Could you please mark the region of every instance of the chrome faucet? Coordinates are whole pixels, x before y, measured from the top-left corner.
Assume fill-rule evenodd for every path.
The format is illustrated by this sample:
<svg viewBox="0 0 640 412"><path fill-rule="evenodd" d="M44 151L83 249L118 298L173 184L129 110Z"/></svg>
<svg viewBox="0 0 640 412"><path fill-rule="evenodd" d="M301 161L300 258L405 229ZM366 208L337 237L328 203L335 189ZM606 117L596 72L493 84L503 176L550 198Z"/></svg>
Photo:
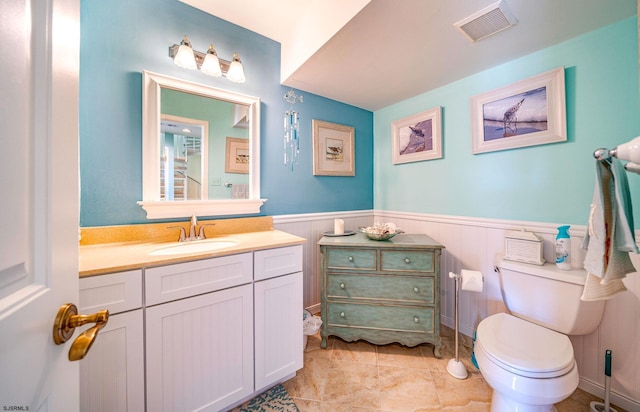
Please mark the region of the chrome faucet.
<svg viewBox="0 0 640 412"><path fill-rule="evenodd" d="M171 229L175 228L180 230L179 242L184 242L198 240L206 239L205 230L204 232L205 227L209 226L213 226L216 224L204 224L200 226L198 231L198 225L197 218L194 214L191 218L188 236L184 227L180 226L171 226L167 228Z"/></svg>

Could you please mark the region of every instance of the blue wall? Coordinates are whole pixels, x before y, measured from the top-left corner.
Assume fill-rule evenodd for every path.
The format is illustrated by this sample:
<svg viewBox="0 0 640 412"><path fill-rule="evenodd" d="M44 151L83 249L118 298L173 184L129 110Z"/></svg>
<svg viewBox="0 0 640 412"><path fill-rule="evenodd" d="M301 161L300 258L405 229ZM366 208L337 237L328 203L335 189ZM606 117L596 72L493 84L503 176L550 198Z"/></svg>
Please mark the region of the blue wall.
<svg viewBox="0 0 640 412"><path fill-rule="evenodd" d="M638 74L637 18L634 17L541 51L537 52L388 107L374 113L375 159L375 209L461 216L522 220L586 225L593 193L595 169L593 151L600 147L612 148L640 134L640 116ZM568 142L473 155L471 151L470 118L470 97L555 68L565 66L566 105ZM443 159L393 165L391 159L391 122L437 106L443 106ZM640 175L629 174L629 179L635 208L634 219L640 223Z"/></svg>
<svg viewBox="0 0 640 412"><path fill-rule="evenodd" d="M368 111L303 92L304 103L295 105L301 114L302 150L300 163L292 173L282 163L283 112L290 107L282 98L288 88L280 85L280 44L257 34L197 10L175 0L110 0L81 2L80 111L81 227L148 222L144 212L136 203L142 197L142 107L142 71L147 70L261 98L262 103L261 152L261 195L268 200L260 214L271 215L372 209L373 205L373 114ZM356 177L312 176L312 118L355 127ZM205 51L212 41L220 57L229 60L236 51L243 61L247 82L238 84L182 69L174 65L168 55L168 47L180 41L187 33L195 49Z"/></svg>

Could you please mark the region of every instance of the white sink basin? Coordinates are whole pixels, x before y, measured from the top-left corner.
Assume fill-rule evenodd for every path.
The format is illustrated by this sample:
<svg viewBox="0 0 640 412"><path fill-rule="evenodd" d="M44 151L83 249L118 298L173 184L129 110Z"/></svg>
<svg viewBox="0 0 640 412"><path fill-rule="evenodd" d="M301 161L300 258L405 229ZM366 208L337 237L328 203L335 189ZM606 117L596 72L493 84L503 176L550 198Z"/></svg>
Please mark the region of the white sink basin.
<svg viewBox="0 0 640 412"><path fill-rule="evenodd" d="M237 242L231 241L217 241L213 240L211 241L199 241L183 243L177 245L161 248L153 251L148 254L158 256L184 254L207 252L219 250L231 247L237 245Z"/></svg>

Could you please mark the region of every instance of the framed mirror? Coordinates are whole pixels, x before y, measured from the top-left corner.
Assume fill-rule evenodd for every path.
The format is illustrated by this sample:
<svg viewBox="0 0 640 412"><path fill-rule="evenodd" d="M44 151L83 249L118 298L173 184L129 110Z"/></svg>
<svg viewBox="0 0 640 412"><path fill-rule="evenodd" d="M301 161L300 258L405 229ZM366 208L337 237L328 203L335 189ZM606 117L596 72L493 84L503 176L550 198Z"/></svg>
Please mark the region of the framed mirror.
<svg viewBox="0 0 640 412"><path fill-rule="evenodd" d="M265 200L260 198L260 98L239 94L155 73L143 71L143 123L142 127L143 149L143 199L137 203L146 211L148 219L200 216L241 215L258 213Z"/></svg>

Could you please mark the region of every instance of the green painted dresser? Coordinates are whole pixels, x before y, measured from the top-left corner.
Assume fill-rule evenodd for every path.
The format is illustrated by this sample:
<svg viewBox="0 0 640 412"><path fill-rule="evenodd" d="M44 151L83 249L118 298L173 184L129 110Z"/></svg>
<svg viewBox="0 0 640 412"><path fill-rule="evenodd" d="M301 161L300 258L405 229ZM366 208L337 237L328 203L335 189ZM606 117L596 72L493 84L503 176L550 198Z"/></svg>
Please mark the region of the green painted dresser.
<svg viewBox="0 0 640 412"><path fill-rule="evenodd" d="M389 240L383 241L370 240L362 232L354 235L334 237L324 236L318 243L321 253L321 315L323 322L321 329L321 347L326 348L328 335L337 336L347 341L364 340L379 345L397 342L407 346L415 346L422 343L431 343L434 347L434 356L440 359L440 259L443 246L424 234L400 234Z"/></svg>

